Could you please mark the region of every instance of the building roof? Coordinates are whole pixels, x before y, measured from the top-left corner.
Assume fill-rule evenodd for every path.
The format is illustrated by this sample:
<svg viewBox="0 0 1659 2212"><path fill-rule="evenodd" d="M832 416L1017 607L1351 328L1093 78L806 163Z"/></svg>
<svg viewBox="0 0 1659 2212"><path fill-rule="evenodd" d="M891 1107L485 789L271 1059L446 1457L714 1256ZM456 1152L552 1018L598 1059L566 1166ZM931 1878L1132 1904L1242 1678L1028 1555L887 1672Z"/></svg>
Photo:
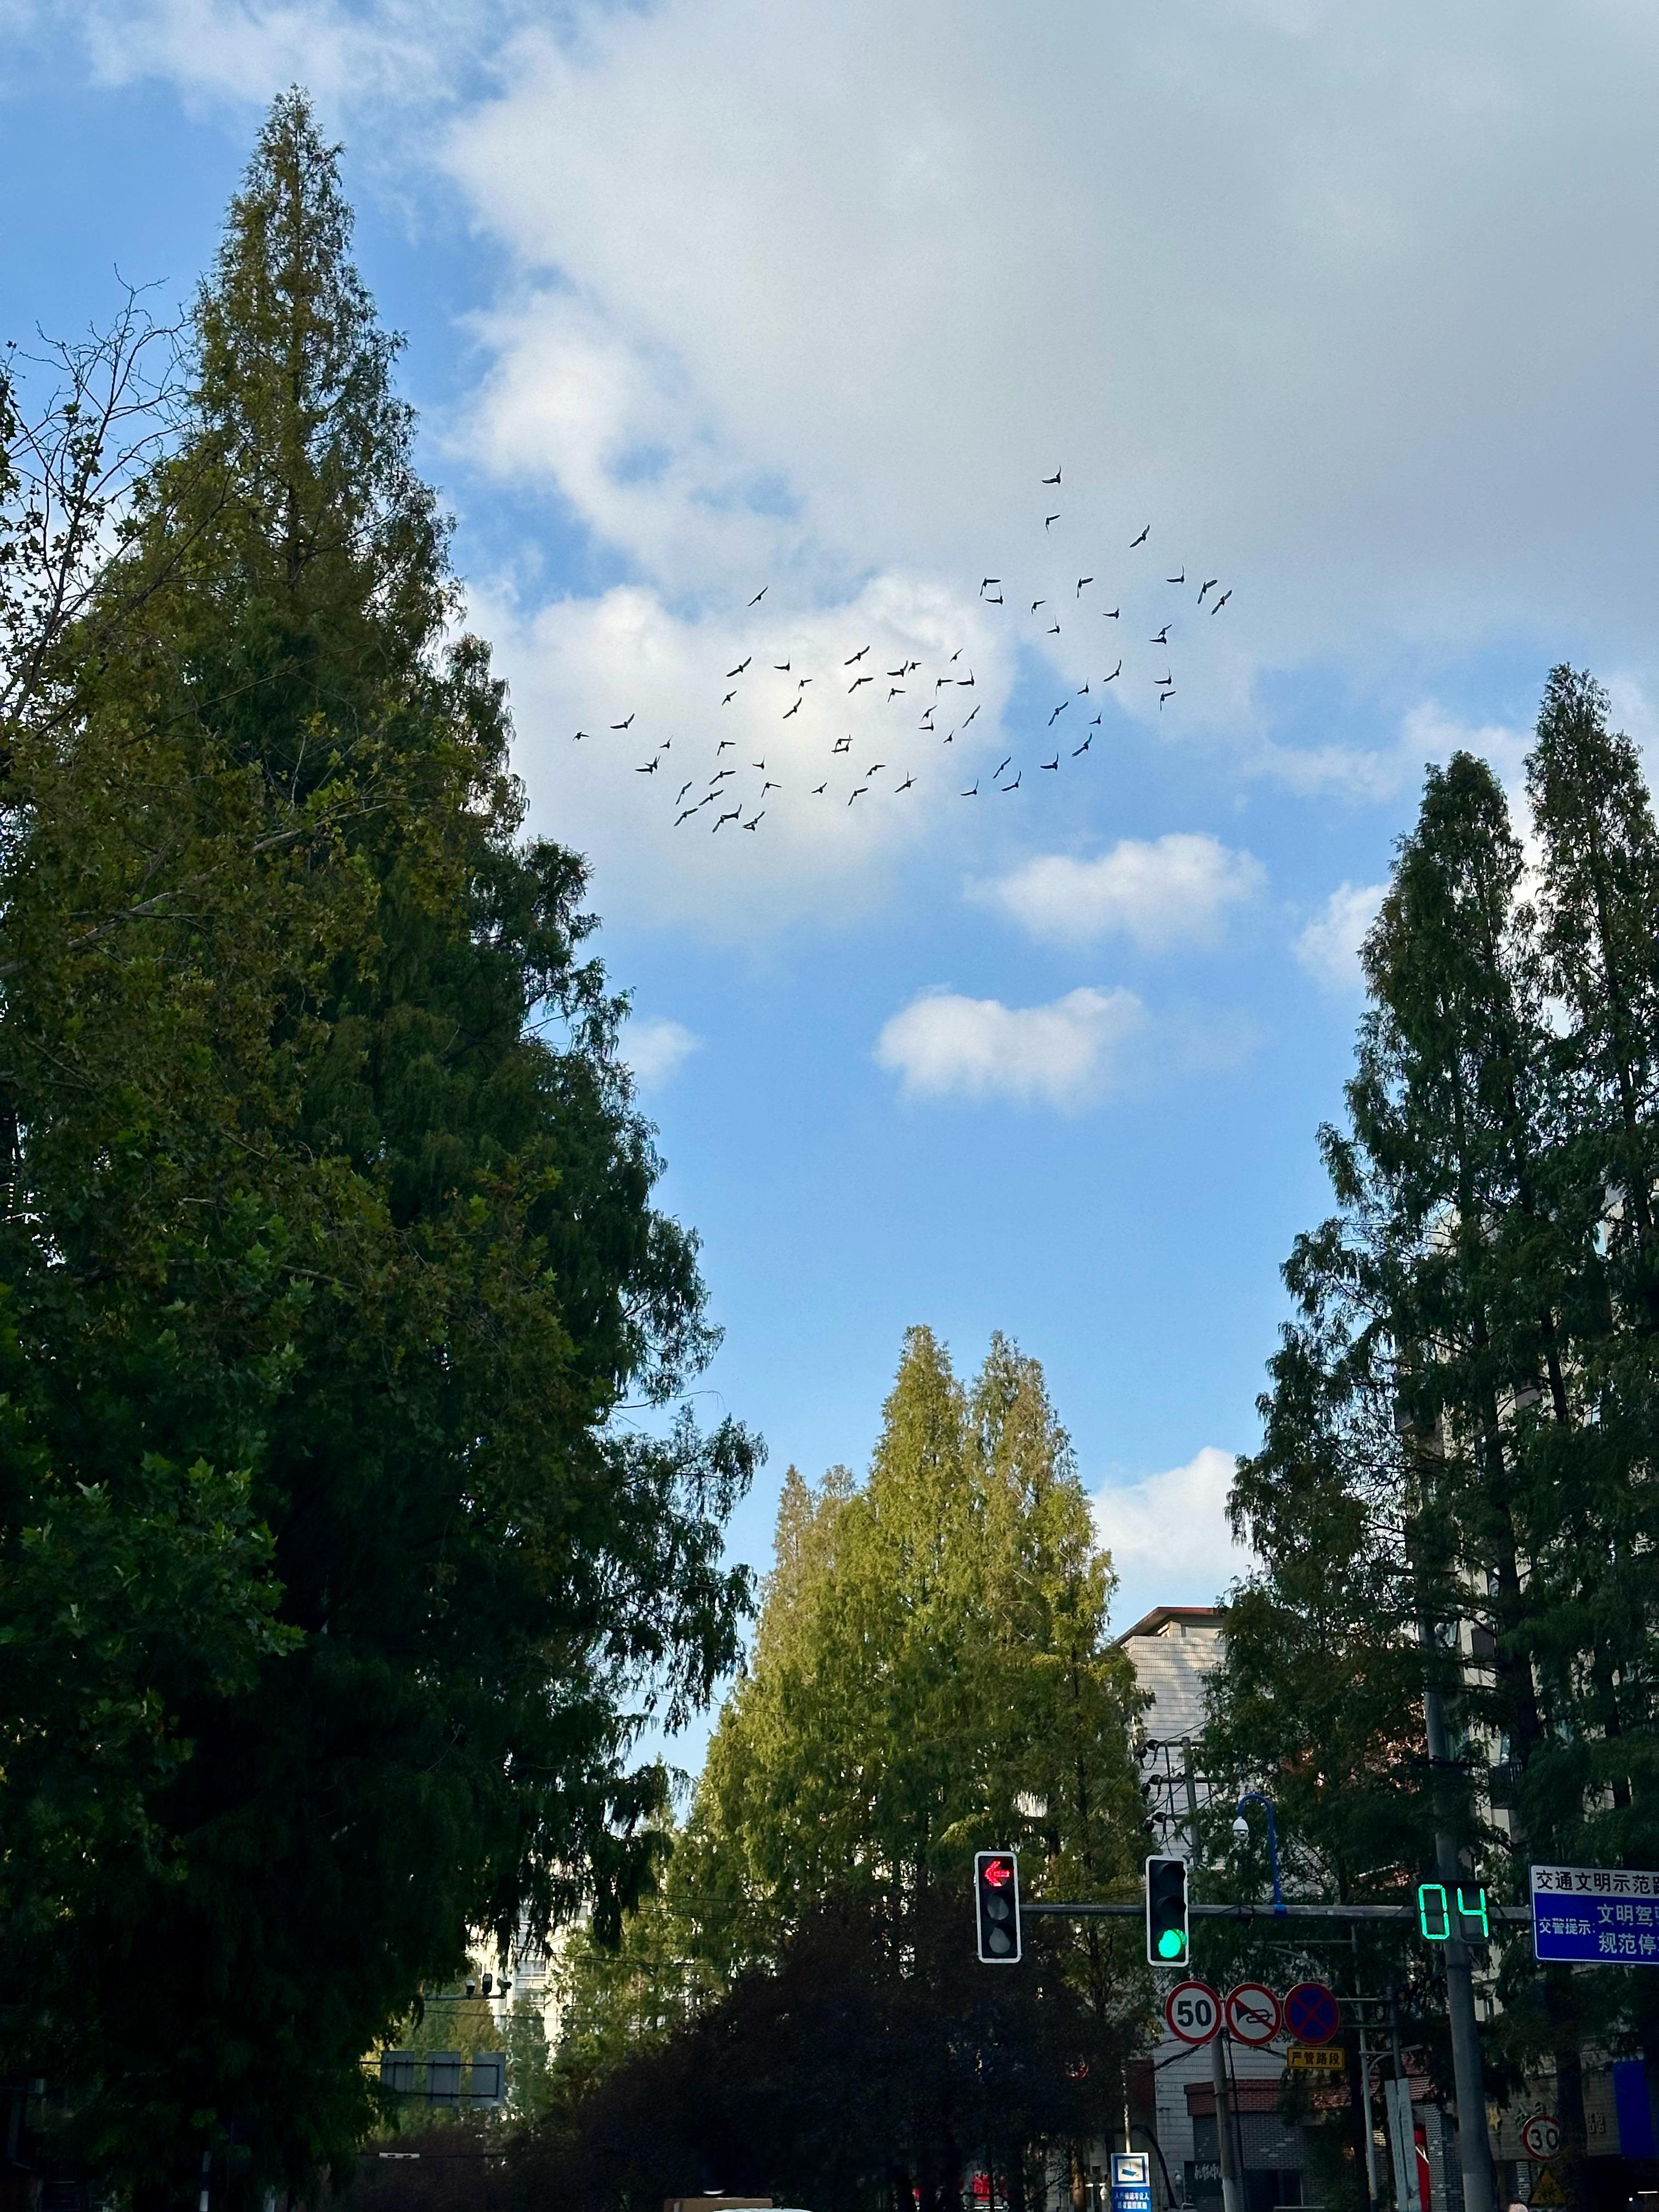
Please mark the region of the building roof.
<svg viewBox="0 0 1659 2212"><path fill-rule="evenodd" d="M1216 1606L1191 1606L1164 1605L1154 1607L1115 1640L1121 1646L1131 1638L1161 1634L1172 1624L1220 1626L1224 1620L1225 1608Z"/></svg>

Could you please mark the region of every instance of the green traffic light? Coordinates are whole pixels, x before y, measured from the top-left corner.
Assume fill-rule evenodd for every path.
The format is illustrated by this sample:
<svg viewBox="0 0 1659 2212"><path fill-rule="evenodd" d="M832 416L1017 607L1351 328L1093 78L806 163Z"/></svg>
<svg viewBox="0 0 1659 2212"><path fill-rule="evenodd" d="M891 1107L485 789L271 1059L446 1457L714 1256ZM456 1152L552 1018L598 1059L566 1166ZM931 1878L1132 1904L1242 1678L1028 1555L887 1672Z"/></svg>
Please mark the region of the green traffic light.
<svg viewBox="0 0 1659 2212"><path fill-rule="evenodd" d="M1171 1927L1163 1931L1158 1939L1158 1948L1160 1956L1167 1960L1179 1959L1182 1954L1185 1948L1183 1936L1179 1929Z"/></svg>

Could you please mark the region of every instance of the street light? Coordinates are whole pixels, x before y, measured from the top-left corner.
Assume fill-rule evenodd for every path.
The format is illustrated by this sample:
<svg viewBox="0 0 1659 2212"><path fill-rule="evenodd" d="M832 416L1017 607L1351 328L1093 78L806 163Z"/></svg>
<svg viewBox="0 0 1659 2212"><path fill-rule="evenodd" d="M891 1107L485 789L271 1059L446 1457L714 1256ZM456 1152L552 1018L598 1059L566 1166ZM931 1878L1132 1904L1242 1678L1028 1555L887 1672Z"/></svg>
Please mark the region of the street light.
<svg viewBox="0 0 1659 2212"><path fill-rule="evenodd" d="M1248 1791L1239 1800L1232 1830L1235 1838L1241 1844L1248 1842L1250 1831L1243 1809L1245 1805L1253 1802L1261 1803L1266 1810L1275 1914L1283 1915L1285 1911L1280 1881L1274 1813L1271 1801L1261 1791Z"/></svg>

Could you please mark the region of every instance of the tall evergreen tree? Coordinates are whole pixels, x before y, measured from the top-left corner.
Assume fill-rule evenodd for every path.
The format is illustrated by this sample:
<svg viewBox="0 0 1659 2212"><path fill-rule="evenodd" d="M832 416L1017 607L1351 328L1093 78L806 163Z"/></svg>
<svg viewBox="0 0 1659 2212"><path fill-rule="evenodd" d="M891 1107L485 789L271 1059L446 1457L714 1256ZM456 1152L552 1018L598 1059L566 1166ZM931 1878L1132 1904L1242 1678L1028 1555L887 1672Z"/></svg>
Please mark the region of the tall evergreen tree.
<svg viewBox="0 0 1659 2212"><path fill-rule="evenodd" d="M736 1425L647 1439L611 1421L624 1395L667 1405L710 1351L693 1239L650 1206L658 1162L614 1048L623 1007L587 954L582 863L557 845L525 840L503 691L477 640L445 643L457 596L385 336L354 268L336 160L297 92L275 104L196 311L194 386L182 436L145 478L98 592L62 644L60 712L7 730L0 1330L5 1445L0 1522L0 2067L64 2082L82 2149L155 2203L179 2193L234 2122L258 2185L299 2185L348 2151L374 2109L360 2061L429 1978L460 1963L469 1926L506 1936L592 1901L604 1925L638 1893L656 1850L665 1778L630 1754L647 1705L683 1716L733 1659L745 1580L720 1565L720 1524L755 1456Z"/></svg>

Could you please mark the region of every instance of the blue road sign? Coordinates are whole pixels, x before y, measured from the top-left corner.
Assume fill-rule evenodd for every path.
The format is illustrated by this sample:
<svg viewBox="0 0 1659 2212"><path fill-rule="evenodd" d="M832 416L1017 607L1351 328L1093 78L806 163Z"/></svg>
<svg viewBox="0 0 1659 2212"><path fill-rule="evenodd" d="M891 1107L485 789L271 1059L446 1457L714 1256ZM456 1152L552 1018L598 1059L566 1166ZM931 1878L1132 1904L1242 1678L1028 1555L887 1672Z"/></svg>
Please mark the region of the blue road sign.
<svg viewBox="0 0 1659 2212"><path fill-rule="evenodd" d="M1535 1954L1539 1960L1607 1965L1659 1965L1659 1872L1534 1864L1530 1872Z"/></svg>
<svg viewBox="0 0 1659 2212"><path fill-rule="evenodd" d="M1113 2212L1153 2212L1150 2172L1150 2153L1112 2153L1111 2157L1111 2192Z"/></svg>
<svg viewBox="0 0 1659 2212"><path fill-rule="evenodd" d="M1333 2039L1340 2031L1340 2013L1336 1997L1326 1984L1305 1981L1292 1987L1285 1996L1282 2011L1283 2026L1297 2039L1308 2045L1322 2045Z"/></svg>

